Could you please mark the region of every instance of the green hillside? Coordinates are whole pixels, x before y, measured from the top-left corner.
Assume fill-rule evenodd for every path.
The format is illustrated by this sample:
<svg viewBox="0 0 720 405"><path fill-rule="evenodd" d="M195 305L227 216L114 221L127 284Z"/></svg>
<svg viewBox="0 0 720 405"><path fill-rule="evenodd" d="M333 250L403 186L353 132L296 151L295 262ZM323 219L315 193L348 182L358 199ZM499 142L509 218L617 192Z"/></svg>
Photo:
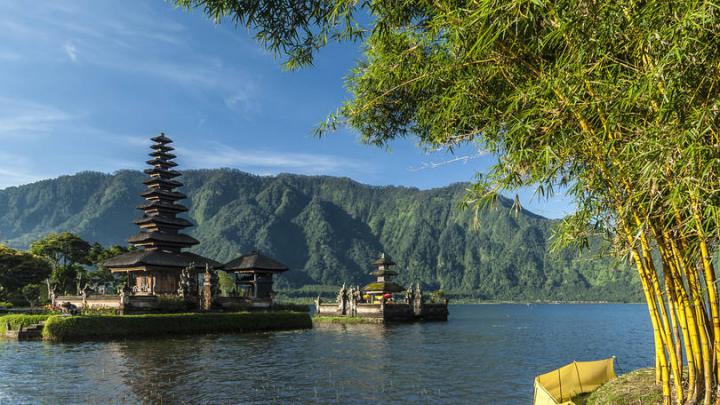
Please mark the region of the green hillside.
<svg viewBox="0 0 720 405"><path fill-rule="evenodd" d="M474 227L474 212L457 208L466 185L460 184L429 190L400 187L376 187L363 185L346 178L288 175L261 177L234 170L190 170L182 176L190 208L189 217L196 225L189 232L203 243L195 250L222 262L256 247L286 263L292 269L279 284L285 286L359 284L369 281L370 262L381 250L390 253L398 264L400 282L421 281L429 287L482 299L515 299L640 301L640 288L632 271L597 251L549 253L547 247L551 228L554 222L526 211L515 213L504 200L499 207L481 211ZM23 247L51 231L71 231L90 241L105 244L122 244L137 228L130 222L141 214L134 207L141 203L144 174L123 170L113 175L88 172L0 190L0 240L11 246Z"/></svg>

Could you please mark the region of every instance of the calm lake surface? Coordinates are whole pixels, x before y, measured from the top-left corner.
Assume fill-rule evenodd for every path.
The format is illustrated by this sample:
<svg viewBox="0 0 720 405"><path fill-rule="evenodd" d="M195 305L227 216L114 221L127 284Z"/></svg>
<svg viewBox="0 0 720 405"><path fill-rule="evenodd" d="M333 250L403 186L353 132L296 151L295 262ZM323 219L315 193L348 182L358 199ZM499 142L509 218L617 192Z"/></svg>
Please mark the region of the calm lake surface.
<svg viewBox="0 0 720 405"><path fill-rule="evenodd" d="M372 325L317 325L314 330L240 335L211 335L167 339L65 344L0 341L0 403L96 403L100 404L119 403L286 403L389 404L412 403L473 404L530 404L532 399L534 376L575 360L588 360L617 356L621 372L652 365L652 335L645 305L610 304L510 305L451 305L449 322L384 326Z"/></svg>

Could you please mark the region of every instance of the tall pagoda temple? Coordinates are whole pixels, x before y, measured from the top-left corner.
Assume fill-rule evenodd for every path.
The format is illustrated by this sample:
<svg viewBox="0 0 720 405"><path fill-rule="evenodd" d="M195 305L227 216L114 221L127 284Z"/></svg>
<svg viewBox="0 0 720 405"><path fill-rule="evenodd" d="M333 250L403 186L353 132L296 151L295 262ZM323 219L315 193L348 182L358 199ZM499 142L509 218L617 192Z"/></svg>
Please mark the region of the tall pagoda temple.
<svg viewBox="0 0 720 405"><path fill-rule="evenodd" d="M183 194L175 190L184 184L175 179L182 174L174 169L177 165L173 160L176 156L171 153L174 149L171 145L172 140L163 133L152 138L153 144L148 163L151 167L144 172L150 177L144 182L148 189L140 194L147 202L137 207L145 214L133 222L139 226L140 231L129 238L128 242L139 249L106 260L102 265L114 272L129 272L129 282L135 294L145 295L168 294L175 294L178 289L182 270L193 264L196 273L193 278L197 283L197 272L203 271L206 265L218 268L219 262L183 250L199 243L196 239L180 231L193 225L186 219L177 217L178 214L188 211L187 207L176 202L187 197Z"/></svg>

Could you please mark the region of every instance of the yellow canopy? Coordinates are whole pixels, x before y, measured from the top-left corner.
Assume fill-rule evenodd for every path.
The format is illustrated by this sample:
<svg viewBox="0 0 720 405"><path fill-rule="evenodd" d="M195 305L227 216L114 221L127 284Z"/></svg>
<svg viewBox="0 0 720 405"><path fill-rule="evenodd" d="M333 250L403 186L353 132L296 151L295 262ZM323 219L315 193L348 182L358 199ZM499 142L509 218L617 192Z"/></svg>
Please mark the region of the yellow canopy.
<svg viewBox="0 0 720 405"><path fill-rule="evenodd" d="M535 382L534 405L574 405L572 398L580 394L592 392L600 386L616 377L614 370L614 357L603 360L584 362L575 362L536 377Z"/></svg>

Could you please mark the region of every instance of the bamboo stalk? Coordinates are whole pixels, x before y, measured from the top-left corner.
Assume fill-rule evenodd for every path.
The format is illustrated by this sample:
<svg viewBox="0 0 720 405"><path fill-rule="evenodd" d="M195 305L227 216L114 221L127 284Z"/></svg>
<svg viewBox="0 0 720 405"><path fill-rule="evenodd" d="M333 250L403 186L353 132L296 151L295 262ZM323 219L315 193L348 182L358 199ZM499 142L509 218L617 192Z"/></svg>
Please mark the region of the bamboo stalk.
<svg viewBox="0 0 720 405"><path fill-rule="evenodd" d="M640 242L642 250L643 261L646 269L646 273L650 278L654 293L657 298L657 302L660 309L660 314L662 322L662 330L664 337L664 344L667 349L669 361L672 373L677 403L682 403L684 391L682 385L682 378L681 365L678 360L670 328L670 318L665 303L656 270L652 260L648 239L645 233L642 229L639 233ZM641 225L639 218L635 216L636 224Z"/></svg>

